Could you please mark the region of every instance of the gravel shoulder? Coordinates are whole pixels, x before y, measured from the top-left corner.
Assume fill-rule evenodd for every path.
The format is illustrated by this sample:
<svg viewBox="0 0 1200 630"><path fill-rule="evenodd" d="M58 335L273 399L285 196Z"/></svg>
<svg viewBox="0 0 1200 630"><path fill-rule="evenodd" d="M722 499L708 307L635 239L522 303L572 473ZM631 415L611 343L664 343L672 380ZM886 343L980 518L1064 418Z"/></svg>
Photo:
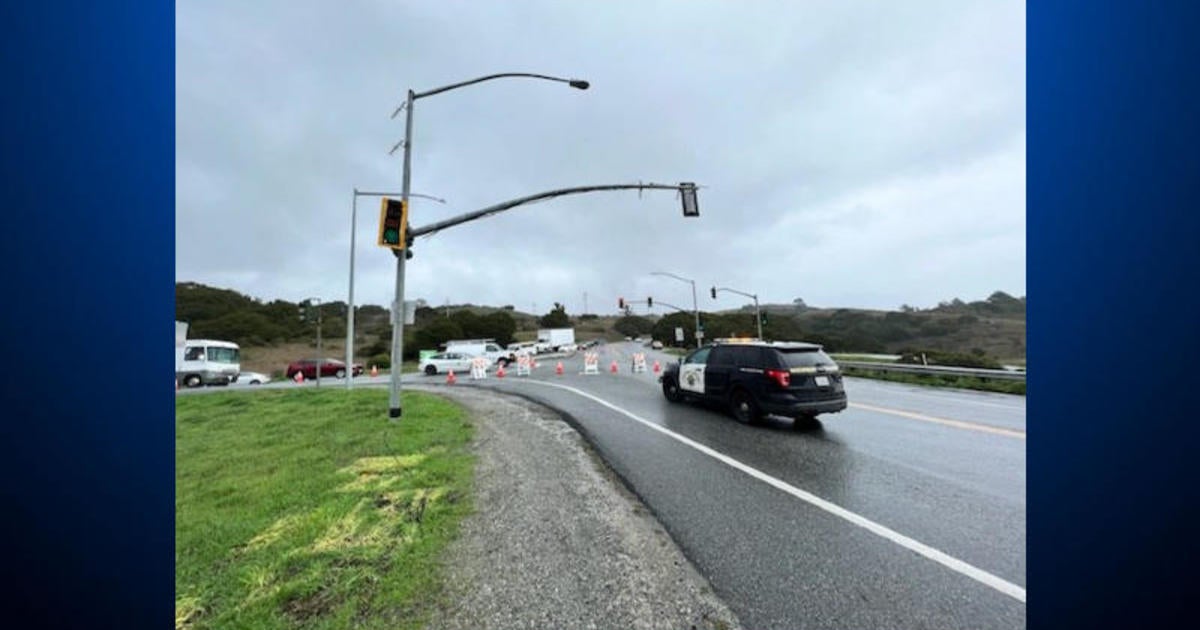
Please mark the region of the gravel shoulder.
<svg viewBox="0 0 1200 630"><path fill-rule="evenodd" d="M465 406L476 425L475 512L464 521L460 536L447 551L448 598L430 627L439 629L510 628L730 629L741 628L735 616L719 599L637 497L628 491L588 446L583 438L553 411L520 398L472 388L419 387Z"/></svg>

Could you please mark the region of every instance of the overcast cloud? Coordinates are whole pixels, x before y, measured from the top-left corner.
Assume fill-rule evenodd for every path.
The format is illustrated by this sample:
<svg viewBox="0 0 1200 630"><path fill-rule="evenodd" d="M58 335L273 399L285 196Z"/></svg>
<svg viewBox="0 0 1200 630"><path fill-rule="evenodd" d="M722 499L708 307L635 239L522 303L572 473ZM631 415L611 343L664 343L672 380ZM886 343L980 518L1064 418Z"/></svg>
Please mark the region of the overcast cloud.
<svg viewBox="0 0 1200 630"><path fill-rule="evenodd" d="M591 312L613 313L619 296L691 306L689 286L648 273L666 271L697 280L701 309L735 308L746 301L726 294L714 303L706 292L714 284L758 293L764 303L804 298L810 305L882 308L984 298L994 290L1025 294L1025 10L1022 2L824 2L240 1L182 0L176 4L176 279L232 288L259 298L346 300L352 190L400 190L401 152L387 153L404 132L403 116L388 118L409 88L420 91L486 74L515 71L582 78L593 84L587 92L531 79L501 79L422 99L415 104L412 191L444 198L447 204L413 200L413 227L543 190L587 184L700 182L700 218L683 219L675 192L596 192L527 206L417 240L407 274L407 299L515 306L544 312L556 300L578 314L586 291ZM375 245L379 200L359 198L355 302L388 305L393 297L394 257Z"/></svg>

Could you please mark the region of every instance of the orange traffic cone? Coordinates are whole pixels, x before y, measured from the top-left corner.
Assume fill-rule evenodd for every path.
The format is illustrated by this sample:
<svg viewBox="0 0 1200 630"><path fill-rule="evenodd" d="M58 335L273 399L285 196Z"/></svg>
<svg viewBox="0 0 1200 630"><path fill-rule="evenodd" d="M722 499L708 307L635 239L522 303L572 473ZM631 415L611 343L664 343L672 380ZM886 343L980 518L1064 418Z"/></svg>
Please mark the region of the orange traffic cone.
<svg viewBox="0 0 1200 630"><path fill-rule="evenodd" d="M451 385L456 384L457 380L453 370L450 370L447 375L446 384Z"/></svg>
<svg viewBox="0 0 1200 630"><path fill-rule="evenodd" d="M614 373L618 373L618 366L617 361L613 360L610 366L610 372L616 374Z"/></svg>
<svg viewBox="0 0 1200 630"><path fill-rule="evenodd" d="M499 365L497 368L496 375L497 378L502 378L505 376L505 372L504 367L503 365Z"/></svg>
<svg viewBox="0 0 1200 630"><path fill-rule="evenodd" d="M563 375L564 371L563 365L561 361L559 361L556 366L555 371L556 375Z"/></svg>
<svg viewBox="0 0 1200 630"><path fill-rule="evenodd" d="M376 377L379 375L379 371L377 365L372 365L370 373L372 377Z"/></svg>
<svg viewBox="0 0 1200 630"><path fill-rule="evenodd" d="M294 382L298 384L303 384L304 380L303 372L297 371L293 378Z"/></svg>
<svg viewBox="0 0 1200 630"><path fill-rule="evenodd" d="M661 367L659 361L655 360L653 364L653 372L657 374L661 371Z"/></svg>

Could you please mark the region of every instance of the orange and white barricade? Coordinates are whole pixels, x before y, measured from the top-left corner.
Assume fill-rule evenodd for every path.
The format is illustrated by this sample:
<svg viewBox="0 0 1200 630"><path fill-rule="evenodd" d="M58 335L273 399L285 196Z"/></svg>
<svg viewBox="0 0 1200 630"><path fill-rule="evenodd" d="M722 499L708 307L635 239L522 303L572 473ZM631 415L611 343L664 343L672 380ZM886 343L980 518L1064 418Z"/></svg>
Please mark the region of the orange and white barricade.
<svg viewBox="0 0 1200 630"><path fill-rule="evenodd" d="M634 353L632 357L632 373L642 373L646 372L646 362L644 353Z"/></svg>
<svg viewBox="0 0 1200 630"><path fill-rule="evenodd" d="M470 378L474 380L485 379L487 375L486 370L488 362L486 358L480 357L476 357L471 360Z"/></svg>
<svg viewBox="0 0 1200 630"><path fill-rule="evenodd" d="M516 376L526 376L530 375L531 365L531 359L528 355L522 354L517 357L517 367Z"/></svg>
<svg viewBox="0 0 1200 630"><path fill-rule="evenodd" d="M598 355L595 353L585 353L584 360L584 374L598 374Z"/></svg>

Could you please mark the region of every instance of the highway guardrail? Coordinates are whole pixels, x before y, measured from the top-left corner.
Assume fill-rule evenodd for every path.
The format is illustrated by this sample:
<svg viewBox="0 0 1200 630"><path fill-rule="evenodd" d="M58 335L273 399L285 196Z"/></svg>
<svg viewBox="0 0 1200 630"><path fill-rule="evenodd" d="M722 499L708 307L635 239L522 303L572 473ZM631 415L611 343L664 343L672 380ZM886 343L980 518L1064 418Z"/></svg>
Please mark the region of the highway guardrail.
<svg viewBox="0 0 1200 630"><path fill-rule="evenodd" d="M847 368L886 372L894 372L929 375L973 377L983 379L1008 380L1026 380L1026 373L1022 371L1015 371L947 366L936 366L895 363L884 363L849 361L837 361L838 365L843 368Z"/></svg>

